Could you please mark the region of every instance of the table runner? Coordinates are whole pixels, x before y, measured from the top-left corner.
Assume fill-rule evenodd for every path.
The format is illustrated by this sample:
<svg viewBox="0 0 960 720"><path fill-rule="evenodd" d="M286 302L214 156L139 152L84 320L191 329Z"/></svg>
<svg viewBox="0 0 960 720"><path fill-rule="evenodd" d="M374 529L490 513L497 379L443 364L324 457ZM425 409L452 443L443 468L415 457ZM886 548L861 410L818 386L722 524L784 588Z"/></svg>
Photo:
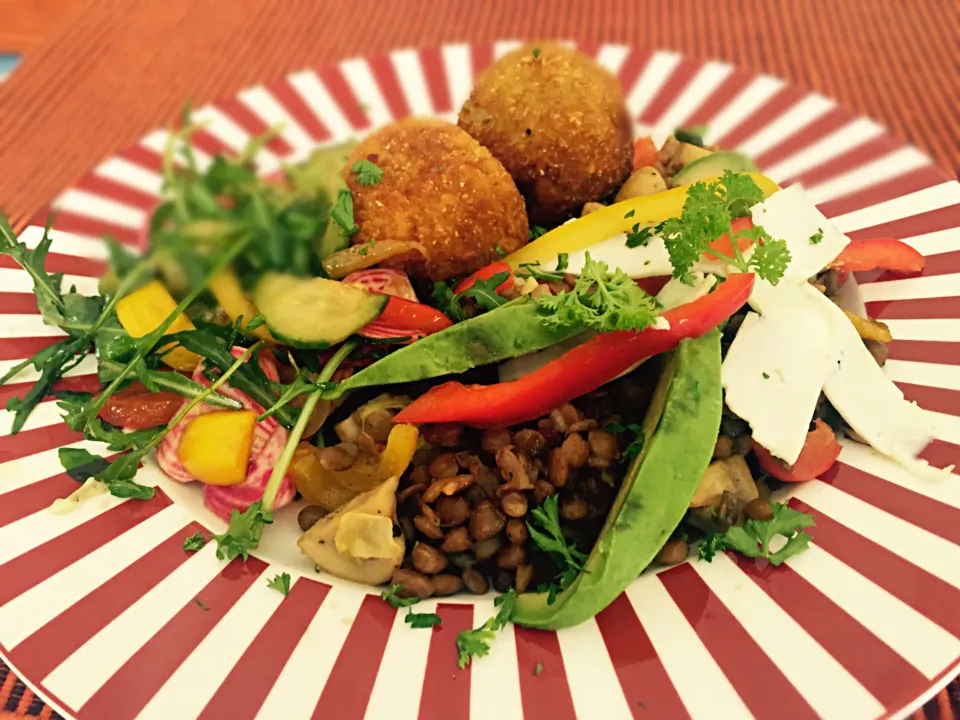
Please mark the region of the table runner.
<svg viewBox="0 0 960 720"><path fill-rule="evenodd" d="M297 69L318 66L346 57L377 53L398 47L511 38L573 38L590 43L617 42L728 61L745 69L777 75L836 99L881 123L930 154L937 163L955 175L960 159L957 116L960 16L951 0L619 0L233 0L78 0L0 90L0 207L22 223L97 162L168 120L188 96L198 104ZM55 715L0 662L0 710L49 718ZM955 684L952 704L946 691L928 705L927 718L954 718L951 705L960 702Z"/></svg>

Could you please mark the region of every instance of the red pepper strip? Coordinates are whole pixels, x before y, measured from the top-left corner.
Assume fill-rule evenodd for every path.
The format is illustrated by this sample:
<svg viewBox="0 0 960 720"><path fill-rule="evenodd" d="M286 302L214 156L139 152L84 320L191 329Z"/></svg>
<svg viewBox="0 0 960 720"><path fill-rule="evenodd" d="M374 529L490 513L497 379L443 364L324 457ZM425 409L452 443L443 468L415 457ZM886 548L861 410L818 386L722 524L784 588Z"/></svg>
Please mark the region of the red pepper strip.
<svg viewBox="0 0 960 720"><path fill-rule="evenodd" d="M670 329L649 328L641 332L620 331L600 334L539 369L514 381L488 386L475 385L465 386L456 382L448 382L432 389L401 411L395 418L396 422L416 424L443 422L457 422L480 428L503 427L535 419L568 401L600 387L644 359L671 350L683 339L699 337L729 317L745 304L753 288L754 278L752 274L733 274L713 292L688 304L666 311L660 316L670 323Z"/></svg>
<svg viewBox="0 0 960 720"><path fill-rule="evenodd" d="M184 396L171 392L150 392L139 380L111 396L97 416L114 425L132 430L140 430L165 425L175 416L185 401Z"/></svg>
<svg viewBox="0 0 960 720"><path fill-rule="evenodd" d="M512 269L507 263L501 262L496 262L479 269L468 276L457 285L454 291L457 294L461 293L468 289L475 284L478 279L484 280L488 280L496 274L504 272L508 273L507 279L500 285L496 288L496 292L500 293L513 285L514 281Z"/></svg>
<svg viewBox="0 0 960 720"><path fill-rule="evenodd" d="M724 234L717 239L710 243L709 247L717 252L732 258L737 257L733 249L729 234ZM735 234L739 231L753 227L753 223L750 217L735 218L731 223L731 231ZM748 238L738 238L737 243L742 253L754 243ZM712 254L704 253L703 259L716 259Z"/></svg>
<svg viewBox="0 0 960 720"><path fill-rule="evenodd" d="M905 273L919 273L924 269L925 257L911 246L899 240L889 237L850 242L829 267L848 272L868 271L876 268Z"/></svg>
<svg viewBox="0 0 960 720"><path fill-rule="evenodd" d="M835 463L842 448L837 441L833 430L821 420L817 418L814 430L808 432L804 445L796 462L789 468L767 450L754 441L753 448L761 468L774 477L785 482L797 482L809 480L821 476Z"/></svg>
<svg viewBox="0 0 960 720"><path fill-rule="evenodd" d="M658 158L658 151L655 144L650 137L641 137L636 142L634 150L633 163L632 169L635 171L643 167L655 165Z"/></svg>

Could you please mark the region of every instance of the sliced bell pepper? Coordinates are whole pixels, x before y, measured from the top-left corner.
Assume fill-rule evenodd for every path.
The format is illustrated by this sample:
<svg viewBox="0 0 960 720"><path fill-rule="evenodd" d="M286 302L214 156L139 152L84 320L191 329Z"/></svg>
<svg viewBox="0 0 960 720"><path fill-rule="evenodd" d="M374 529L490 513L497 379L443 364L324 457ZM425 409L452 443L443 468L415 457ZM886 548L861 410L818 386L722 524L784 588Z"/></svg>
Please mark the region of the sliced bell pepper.
<svg viewBox="0 0 960 720"><path fill-rule="evenodd" d="M116 306L117 317L125 330L134 338L140 338L157 329L176 308L178 304L159 280L153 280L121 299ZM176 370L193 371L200 362L200 356L182 347L176 347L162 356L163 362ZM170 334L194 329L194 325L184 314L180 314L169 327L165 334Z"/></svg>
<svg viewBox="0 0 960 720"><path fill-rule="evenodd" d="M713 292L692 302L664 312L661 317L669 323L669 329L649 328L641 332L620 331L600 334L522 378L510 382L487 386L476 385L466 386L456 382L448 382L432 389L401 411L395 418L396 422L415 424L445 422L457 422L480 428L503 427L535 419L566 402L598 388L645 359L676 347L682 339L701 336L735 313L747 300L754 285L754 274L732 274Z"/></svg>
<svg viewBox="0 0 960 720"><path fill-rule="evenodd" d="M233 270L227 267L211 278L208 285L209 289L228 316L234 321L241 317L248 322L259 314L259 310L246 294ZM248 333L269 343L277 344L278 342L272 335L266 325L262 325Z"/></svg>
<svg viewBox="0 0 960 720"><path fill-rule="evenodd" d="M230 486L243 483L246 479L257 415L253 410L217 411L199 415L188 421L181 437L177 452L180 462L189 473L202 483L211 485Z"/></svg>
<svg viewBox="0 0 960 720"><path fill-rule="evenodd" d="M381 330L375 337L384 337L382 329L387 327L395 331L395 337L401 337L407 335L422 337L450 327L453 323L446 315L432 307L422 303L409 301L398 297L391 297L378 319L357 333L362 336L373 337L375 336L367 331L375 327Z"/></svg>
<svg viewBox="0 0 960 720"><path fill-rule="evenodd" d="M348 470L332 471L323 467L319 460L320 450L309 443L299 443L289 470L294 483L307 502L319 505L330 511L338 509L358 495L376 487L390 478L402 475L411 461L417 448L419 433L416 427L408 425L397 425L391 429L385 449L377 459L359 460Z"/></svg>
<svg viewBox="0 0 960 720"><path fill-rule="evenodd" d="M756 442L753 443L753 450L762 469L777 479L786 482L799 482L813 479L822 475L836 462L842 448L837 441L833 430L822 420L816 419L814 430L808 432L804 445L796 462L789 467Z"/></svg>
<svg viewBox="0 0 960 720"><path fill-rule="evenodd" d="M479 280L488 280L499 273L508 272L508 278L495 289L499 294L511 286L514 282L513 269L507 262L495 262L479 269L462 280L455 288L454 292L458 294L463 292L471 287Z"/></svg>
<svg viewBox="0 0 960 720"><path fill-rule="evenodd" d="M924 269L925 257L911 246L899 240L891 238L877 238L849 243L829 267L846 272L855 272L881 269L904 273L919 273Z"/></svg>
<svg viewBox="0 0 960 720"><path fill-rule="evenodd" d="M736 257L730 238L730 234L724 234L709 244L709 247L713 250L729 257ZM734 219L731 223L731 231L734 235L742 230L753 227L752 218L748 217ZM737 238L737 244L741 253L752 245L753 241L748 238ZM704 253L704 258L711 259L715 257Z"/></svg>
<svg viewBox="0 0 960 720"><path fill-rule="evenodd" d="M575 221L558 226L504 259L505 263L515 269L526 263L539 263L548 268L559 254L577 252L616 235L627 232L636 224L645 225L656 224L668 219L680 216L687 195L688 185L658 193L630 199L605 207ZM772 180L758 173L744 173L750 176L767 197L780 189Z"/></svg>
<svg viewBox="0 0 960 720"><path fill-rule="evenodd" d="M632 170L635 171L643 167L655 165L658 158L658 150L652 139L648 136L639 138L636 142L634 150Z"/></svg>

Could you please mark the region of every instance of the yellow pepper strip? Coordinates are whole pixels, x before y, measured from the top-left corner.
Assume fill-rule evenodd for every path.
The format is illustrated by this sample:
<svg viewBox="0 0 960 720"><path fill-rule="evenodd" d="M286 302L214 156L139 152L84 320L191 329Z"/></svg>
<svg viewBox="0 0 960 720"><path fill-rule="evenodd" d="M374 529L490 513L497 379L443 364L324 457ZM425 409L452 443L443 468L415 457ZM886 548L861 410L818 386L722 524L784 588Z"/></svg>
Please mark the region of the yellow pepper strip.
<svg viewBox="0 0 960 720"><path fill-rule="evenodd" d="M873 340L884 343L892 342L893 338L886 324L875 320L860 317L856 315L848 310L844 309L843 311L857 330L861 338L865 340Z"/></svg>
<svg viewBox="0 0 960 720"><path fill-rule="evenodd" d="M176 308L177 303L160 281L153 280L120 300L116 307L117 316L124 329L134 338L142 337L157 329ZM163 362L176 370L193 371L200 362L200 356L181 347L177 347L162 355ZM180 314L169 327L165 334L170 334L194 329L194 325L184 314Z"/></svg>
<svg viewBox="0 0 960 720"><path fill-rule="evenodd" d="M248 322L260 313L257 308L244 291L236 275L231 268L227 267L209 280L208 288L215 297L218 303L234 322L241 316ZM272 335L265 324L247 333L270 343L277 344L277 340Z"/></svg>
<svg viewBox="0 0 960 720"><path fill-rule="evenodd" d="M546 265L555 260L558 254L577 252L618 234L627 232L637 223L643 226L659 223L680 215L687 195L688 186L682 186L658 193L626 200L596 211L571 223L559 226L504 259L513 269L527 263L539 263ZM768 197L779 189L775 182L758 173L747 173Z"/></svg>
<svg viewBox="0 0 960 720"><path fill-rule="evenodd" d="M401 476L410 463L416 450L419 433L415 426L399 424L392 428L385 448L379 458L359 459L351 468L341 471L326 470L320 462L320 450L308 443L299 443L290 467L290 474L298 490L308 503L319 505L331 511L338 509L358 495L376 487L390 478Z"/></svg>
<svg viewBox="0 0 960 720"><path fill-rule="evenodd" d="M224 486L237 485L245 481L256 422L257 413L251 410L236 411L214 411L197 416L187 422L178 449L179 459L189 473L205 484Z"/></svg>

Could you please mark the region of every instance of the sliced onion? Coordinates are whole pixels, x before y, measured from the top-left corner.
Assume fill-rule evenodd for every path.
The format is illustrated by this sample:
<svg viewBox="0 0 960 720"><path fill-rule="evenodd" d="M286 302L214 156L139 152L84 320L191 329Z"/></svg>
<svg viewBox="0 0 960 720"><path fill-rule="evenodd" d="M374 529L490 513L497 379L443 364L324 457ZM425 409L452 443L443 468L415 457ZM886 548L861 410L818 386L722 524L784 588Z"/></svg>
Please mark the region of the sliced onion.
<svg viewBox="0 0 960 720"><path fill-rule="evenodd" d="M414 302L418 302L414 289L406 273L401 271L384 268L373 268L352 273L343 278L342 282L372 292L391 295Z"/></svg>
<svg viewBox="0 0 960 720"><path fill-rule="evenodd" d="M396 326L381 320L375 320L357 331L357 335L368 339L381 341L390 340L396 345L404 345L412 343L426 335L424 333L414 330L398 328Z"/></svg>
<svg viewBox="0 0 960 720"><path fill-rule="evenodd" d="M387 259L413 251L419 252L425 260L429 260L429 252L422 244L414 241L378 241L378 242L352 246L347 249L335 252L325 258L322 262L325 271L332 279L341 279L356 271L365 269L375 265Z"/></svg>

